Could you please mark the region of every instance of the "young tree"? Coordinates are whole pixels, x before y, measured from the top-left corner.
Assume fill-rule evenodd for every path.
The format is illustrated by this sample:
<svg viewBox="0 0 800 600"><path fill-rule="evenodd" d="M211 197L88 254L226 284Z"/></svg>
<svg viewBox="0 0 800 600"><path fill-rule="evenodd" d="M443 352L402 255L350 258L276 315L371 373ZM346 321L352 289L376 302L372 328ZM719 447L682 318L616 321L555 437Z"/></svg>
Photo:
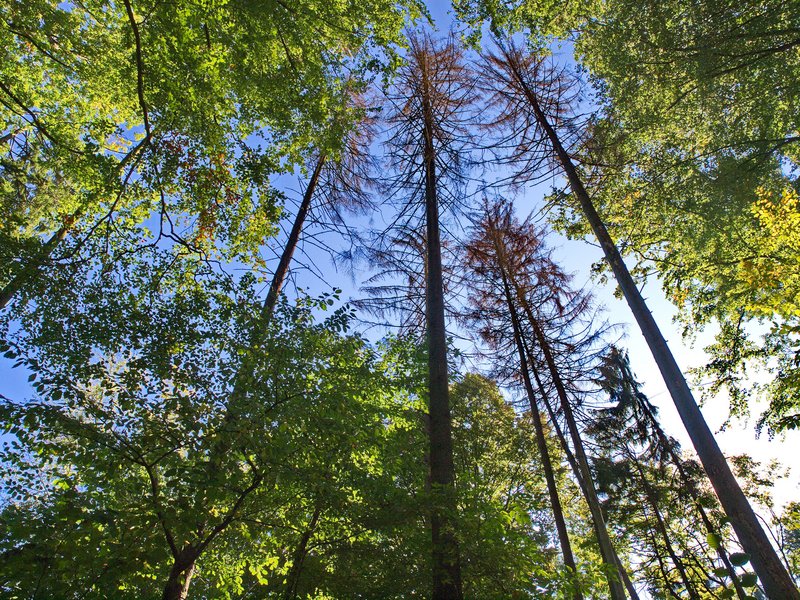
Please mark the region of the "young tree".
<svg viewBox="0 0 800 600"><path fill-rule="evenodd" d="M729 518L744 548L751 556L752 563L768 594L777 597L800 598L800 594L771 545L748 501L742 492L693 397L688 385L618 250L596 210L579 174L556 128L565 126L560 112L566 108L558 101L564 84L556 78L543 59L526 53L515 44L499 44L499 53L486 55L485 80L495 91L495 98L501 110L507 113L506 121L523 133L518 146L548 142L554 157L563 169L573 194L603 250L606 259L655 359L683 422L724 509Z"/></svg>
<svg viewBox="0 0 800 600"><path fill-rule="evenodd" d="M739 598L744 599L746 595L740 577L730 559L724 543L720 524L713 521L708 509L710 502L713 509L718 505L716 500L703 491L703 482L698 480L697 468L681 457L679 443L666 435L657 417L657 410L640 389L640 383L634 378L627 355L612 346L600 367L597 382L602 392L607 393L613 405L597 411L596 424L592 426L593 431L607 437L606 452L612 451L622 443L644 446L651 460L656 460L661 474L670 469L677 471L677 482L679 495L688 495L693 501L693 508L699 516L705 528L709 545L715 550L724 567L715 569L715 574L721 577L725 575L729 578Z"/></svg>

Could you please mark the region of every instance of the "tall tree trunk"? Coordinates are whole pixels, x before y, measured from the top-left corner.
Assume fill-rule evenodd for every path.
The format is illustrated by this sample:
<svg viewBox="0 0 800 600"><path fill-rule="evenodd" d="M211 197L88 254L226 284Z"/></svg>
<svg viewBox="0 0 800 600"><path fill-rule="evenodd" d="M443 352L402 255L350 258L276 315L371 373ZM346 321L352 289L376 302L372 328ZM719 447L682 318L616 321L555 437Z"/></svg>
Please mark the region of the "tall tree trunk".
<svg viewBox="0 0 800 600"><path fill-rule="evenodd" d="M611 237L594 207L570 157L540 106L536 93L531 89L521 71L518 62L506 52L506 58L527 98L538 122L547 135L567 177L571 190L580 203L583 212L602 248L606 259L650 349L689 436L721 503L769 598L784 600L800 600L800 594L761 526L749 502L742 491L703 416L682 373Z"/></svg>
<svg viewBox="0 0 800 600"><path fill-rule="evenodd" d="M527 362L522 343L519 321L507 281L503 275L505 295L511 317L514 338L518 353L522 378L530 406L537 446L541 459L549 496L563 557L564 564L574 578L572 583L575 587L573 598L577 600L582 600L583 596L579 584L578 574L555 478L553 468L548 449L541 418L531 381Z"/></svg>
<svg viewBox="0 0 800 600"><path fill-rule="evenodd" d="M326 161L326 157L323 153L317 160L315 167L309 180L287 241L284 247L277 267L273 275L267 295L262 308L260 329L262 333L267 327L273 315L278 298L287 277L292 258L298 244L302 230L309 212L312 200L324 165Z"/></svg>
<svg viewBox="0 0 800 600"><path fill-rule="evenodd" d="M560 445L563 450L583 496L589 504L589 497L576 459L568 445L564 434L558 424L555 413L548 400L543 384L533 363L531 357L531 371L533 374L545 407ZM612 544L613 557L613 561L631 600L639 600L638 593L626 569L622 563L617 552ZM526 352L530 357L531 353L523 339ZM599 540L599 534L597 534L597 525L593 523L596 534Z"/></svg>
<svg viewBox="0 0 800 600"><path fill-rule="evenodd" d="M432 493L431 525L433 560L433 600L459 600L463 599L460 566L460 554L455 528L456 500L455 496L451 414L450 410L444 299L435 157L433 121L427 65L422 63L422 90L424 151L427 277L426 286L426 304L430 430L430 466Z"/></svg>
<svg viewBox="0 0 800 600"><path fill-rule="evenodd" d="M582 489L590 510L602 558L609 569L607 574L608 578L610 597L614 600L625 600L626 596L622 576L614 576L614 572L618 573L622 570L609 536L598 497L595 490L583 444L568 397L550 349L526 300L515 286L517 298L530 323L542 351L558 396L568 430L573 443L575 460L574 465L579 482L583 482ZM534 366L534 375L543 393L543 387ZM551 415L555 424L555 415ZM533 368L533 360L531 356L531 365Z"/></svg>
<svg viewBox="0 0 800 600"><path fill-rule="evenodd" d="M305 191L291 230L283 249L279 262L272 277L269 289L261 310L258 324L252 332L249 347L253 348L259 345L264 336L273 317L278 298L288 275L293 255L298 245L301 233L309 212L312 200L318 184L320 175L326 161L326 157L323 153L318 159ZM223 427L227 427L238 418L234 406L245 393L245 387L253 370L253 359L250 352L246 352L241 365L234 376L233 387L227 408ZM214 473L216 463L231 445L219 443L212 448L209 464L212 473Z"/></svg>

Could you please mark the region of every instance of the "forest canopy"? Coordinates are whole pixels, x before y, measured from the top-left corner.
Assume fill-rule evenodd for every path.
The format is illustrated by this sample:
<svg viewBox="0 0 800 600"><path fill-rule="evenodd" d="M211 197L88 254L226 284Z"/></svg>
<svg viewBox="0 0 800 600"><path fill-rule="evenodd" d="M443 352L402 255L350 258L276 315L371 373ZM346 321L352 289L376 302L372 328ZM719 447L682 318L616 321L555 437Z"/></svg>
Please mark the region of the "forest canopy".
<svg viewBox="0 0 800 600"><path fill-rule="evenodd" d="M0 381L0 596L9 598L542 599L800 599L800 500L776 501L773 490L781 464L761 464L741 448L726 456L700 410L700 399L727 398L729 419L769 436L797 437L800 416L800 4L789 2L455 0L447 9L417 0L289 1L0 0ZM661 286L688 337L715 331L704 366L687 379L642 292L644 284ZM593 292L611 280L660 372L667 396L649 398L627 354L624 328L611 321ZM597 245L604 258L582 266L595 277L585 286L560 262L559 235ZM681 423L660 418L662 402L674 406Z"/></svg>

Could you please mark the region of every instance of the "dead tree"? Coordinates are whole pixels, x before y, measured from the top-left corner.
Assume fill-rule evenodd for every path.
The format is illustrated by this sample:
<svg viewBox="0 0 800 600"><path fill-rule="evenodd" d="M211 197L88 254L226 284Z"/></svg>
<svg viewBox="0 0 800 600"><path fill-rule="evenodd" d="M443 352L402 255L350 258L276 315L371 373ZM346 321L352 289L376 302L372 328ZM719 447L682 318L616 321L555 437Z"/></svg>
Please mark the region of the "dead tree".
<svg viewBox="0 0 800 600"><path fill-rule="evenodd" d="M543 329L542 319L532 305L530 295L536 295L537 309L544 304L563 316L571 313L577 316L589 309L587 299L568 290L569 278L557 267L543 247L540 234L528 220L519 225L513 217L509 206L488 208L487 214L477 228L478 232L468 247L470 262L478 275L487 279L477 294L472 294L479 304L477 312L485 312L487 306L494 306L496 312L504 312L510 321L513 334L512 346L517 348L520 365L526 367L522 377L532 396L531 373L536 380L544 403L548 402L536 364L542 360L555 388L573 445L575 459L571 463L589 506L602 557L607 566L609 589L611 598L625 600L624 574L614 575L621 567L610 540L592 480L579 429L573 414L566 387L550 343ZM541 355L538 361L530 350L535 344Z"/></svg>
<svg viewBox="0 0 800 600"><path fill-rule="evenodd" d="M396 209L391 225L381 238L380 251L392 253L392 230L401 232L403 239L424 239L425 335L428 354L428 369L431 506L431 527L433 554L433 599L438 600L462 598L460 557L455 515L456 508L445 313L444 274L442 255L444 214L463 202L471 134L471 116L468 112L475 98L473 93L474 77L464 60L462 50L453 37L437 42L427 33L411 36L406 66L400 70L394 88L389 92L387 117L388 163L386 188L389 201ZM409 237L406 233L423 229L424 233Z"/></svg>

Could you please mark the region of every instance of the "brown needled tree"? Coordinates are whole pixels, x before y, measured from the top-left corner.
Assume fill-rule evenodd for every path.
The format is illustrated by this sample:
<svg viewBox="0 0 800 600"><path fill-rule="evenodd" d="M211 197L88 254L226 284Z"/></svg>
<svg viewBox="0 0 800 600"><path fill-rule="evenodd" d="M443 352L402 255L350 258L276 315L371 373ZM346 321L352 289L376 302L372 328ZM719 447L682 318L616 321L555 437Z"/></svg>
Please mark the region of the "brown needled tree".
<svg viewBox="0 0 800 600"><path fill-rule="evenodd" d="M453 36L439 43L426 33L411 36L406 66L400 70L394 88L390 93L387 137L390 172L395 174L387 181L388 193L400 208L392 226L406 237L407 232L419 229L420 212L424 211L425 332L428 355L428 369L432 553L433 557L433 600L462 599L461 569L456 521L456 501L453 458L442 255L441 213L463 203L467 155L471 141L468 111L474 99L474 78L463 58L463 53ZM384 244L397 237L387 233L383 238Z"/></svg>
<svg viewBox="0 0 800 600"><path fill-rule="evenodd" d="M543 401L547 404L547 397L527 337L539 347L551 380L557 391L560 404L575 451L575 460L570 461L588 503L601 554L607 567L610 598L621 600L626 598L623 582L627 579L611 542L592 480L579 429L573 414L569 397L549 341L542 329L541 319L531 305L530 295L536 296L535 305L551 305L563 323L589 309L586 299L566 289L568 278L551 260L544 249L540 234L530 222L517 223L512 214L510 206L493 206L478 227L478 233L468 248L470 262L477 273L489 281L490 288L476 294L482 312L493 305L493 312L504 313L510 321L513 334L513 345L517 350L527 393L532 397L533 389L530 379L531 372L536 379ZM536 419L535 400L531 398L532 410ZM569 559L562 539L566 565ZM633 589L630 597L637 598ZM554 500L554 513L558 505ZM568 308L565 302L574 304ZM501 295L495 291L502 288Z"/></svg>
<svg viewBox="0 0 800 600"><path fill-rule="evenodd" d="M559 164L567 178L571 190L603 250L606 259L651 351L690 438L721 503L768 596L775 599L798 600L800 595L789 574L776 553L730 468L703 416L682 373L610 235L595 208L566 146L562 140L562 134L570 135L571 121L563 116L566 108L560 98L571 86L539 57L529 54L512 42L498 44L498 53L485 55L484 81L492 90L498 111L504 115L502 125L515 131L519 137L514 158L522 164L524 170L518 173L517 181L522 182L533 165L527 148L536 148L540 154L544 143L549 149L548 156Z"/></svg>
<svg viewBox="0 0 800 600"><path fill-rule="evenodd" d="M577 568L568 532L553 465L548 448L542 418L530 376L530 371L522 340L522 329L514 301L507 286L504 287L505 297L505 306L496 293L493 281L490 290L482 289L480 283L473 287L472 301L475 306L474 313L469 317L482 325L482 337L497 351L504 350L509 353L504 346L504 335L508 330L506 317L510 317L513 345L517 353L518 363L514 369L521 378L531 412L537 447L542 465L564 564L574 577L577 576ZM494 240L481 237L481 233L488 233L493 230L495 223L491 215L487 215L479 227L479 234L469 242L466 249L466 263L476 274L481 282L491 281L488 277L492 267L484 263L496 252ZM583 595L576 579L572 597L576 600L583 600ZM490 320L503 322L499 324L486 323Z"/></svg>

